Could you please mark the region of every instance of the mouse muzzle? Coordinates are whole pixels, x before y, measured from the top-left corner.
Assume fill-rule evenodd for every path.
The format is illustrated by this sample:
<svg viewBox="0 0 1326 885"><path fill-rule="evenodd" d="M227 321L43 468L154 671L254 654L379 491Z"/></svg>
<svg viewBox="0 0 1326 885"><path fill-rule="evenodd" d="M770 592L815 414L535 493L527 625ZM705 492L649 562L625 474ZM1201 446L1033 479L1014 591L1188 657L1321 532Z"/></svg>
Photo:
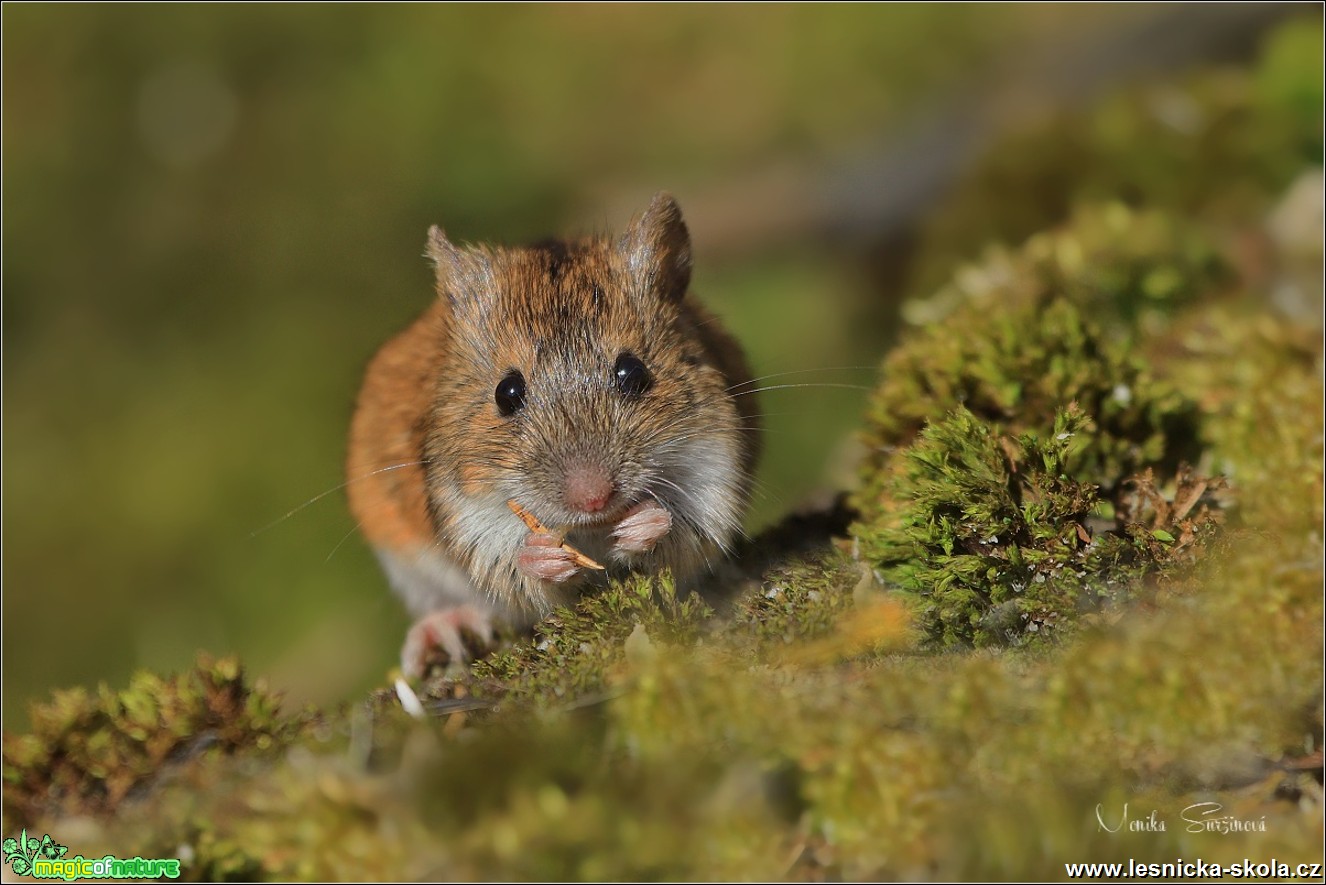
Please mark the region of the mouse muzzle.
<svg viewBox="0 0 1326 885"><path fill-rule="evenodd" d="M577 462L570 465L564 472L563 487L563 498L566 508L571 512L590 516L603 512L608 506L614 495L614 483L610 472L600 465L581 462Z"/></svg>

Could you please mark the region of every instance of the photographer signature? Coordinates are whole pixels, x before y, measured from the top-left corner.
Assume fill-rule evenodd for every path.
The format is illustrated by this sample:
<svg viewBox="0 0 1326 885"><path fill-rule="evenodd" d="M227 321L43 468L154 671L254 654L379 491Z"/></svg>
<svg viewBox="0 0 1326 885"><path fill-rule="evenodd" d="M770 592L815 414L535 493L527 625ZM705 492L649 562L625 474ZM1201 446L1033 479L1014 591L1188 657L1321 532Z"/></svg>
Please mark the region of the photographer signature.
<svg viewBox="0 0 1326 885"><path fill-rule="evenodd" d="M1179 815L1188 833L1211 832L1223 834L1239 832L1266 832L1266 816L1255 819L1245 819L1222 813L1224 806L1220 803L1211 801L1191 804L1182 809ZM1100 829L1109 832L1167 832L1167 823L1158 810L1153 809L1143 817L1130 816L1129 803L1124 803L1121 813L1116 817L1107 814L1103 804L1096 805L1096 816Z"/></svg>

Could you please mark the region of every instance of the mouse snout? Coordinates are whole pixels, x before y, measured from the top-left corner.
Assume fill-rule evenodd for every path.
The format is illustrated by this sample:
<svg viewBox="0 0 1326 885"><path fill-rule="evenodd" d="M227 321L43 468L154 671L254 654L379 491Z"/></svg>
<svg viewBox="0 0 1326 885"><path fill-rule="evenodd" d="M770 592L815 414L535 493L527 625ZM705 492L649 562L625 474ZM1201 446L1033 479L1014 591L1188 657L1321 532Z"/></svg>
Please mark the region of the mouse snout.
<svg viewBox="0 0 1326 885"><path fill-rule="evenodd" d="M599 465L579 463L571 465L565 472L564 487L564 499L567 507L572 511L589 514L600 512L606 507L612 497L614 489L612 477L607 469Z"/></svg>

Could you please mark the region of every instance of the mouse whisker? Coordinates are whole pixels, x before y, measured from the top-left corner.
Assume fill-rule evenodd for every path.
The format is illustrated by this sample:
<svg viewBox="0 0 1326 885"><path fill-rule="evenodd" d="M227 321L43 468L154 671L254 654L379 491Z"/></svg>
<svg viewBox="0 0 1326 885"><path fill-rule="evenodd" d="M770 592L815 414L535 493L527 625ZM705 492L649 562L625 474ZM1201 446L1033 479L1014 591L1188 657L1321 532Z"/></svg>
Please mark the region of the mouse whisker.
<svg viewBox="0 0 1326 885"><path fill-rule="evenodd" d="M732 385L725 389L725 392L731 392L769 379L811 373L837 371L875 371L878 367L870 366L842 366L838 367L824 367L778 372L755 377Z"/></svg>
<svg viewBox="0 0 1326 885"><path fill-rule="evenodd" d="M672 448L703 434L707 431L701 428L694 428L678 434L676 425L668 423L660 424L642 435L640 446L644 449L651 449L658 440L663 439L663 445Z"/></svg>
<svg viewBox="0 0 1326 885"><path fill-rule="evenodd" d="M683 516L694 508L699 506L700 502L695 498L692 492L684 488L677 483L661 475L652 478L651 485L645 489L657 499L658 497L652 485L657 484L666 486L674 490L686 500L682 502L669 501L675 505L668 510L680 511ZM685 507L675 506L685 502Z"/></svg>
<svg viewBox="0 0 1326 885"><path fill-rule="evenodd" d="M362 524L362 520L357 522L349 531L345 533L327 555L324 560L324 564L329 562L335 554L345 543L351 536L361 528Z"/></svg>
<svg viewBox="0 0 1326 885"><path fill-rule="evenodd" d="M692 492L684 488L674 481L663 476L657 476L654 481L673 488L694 506L694 510L687 508L675 508L678 516L690 526L697 536L704 537L717 542L722 549L726 550L728 546L723 539L728 532L736 532L744 535L744 529L739 520L728 517L724 517L716 537L713 532L705 531L689 514L702 512L703 504L697 500Z"/></svg>
<svg viewBox="0 0 1326 885"><path fill-rule="evenodd" d="M275 520L250 533L249 537L253 538L271 529L315 503L354 484L380 474L414 466L419 466L427 464L427 459L414 461L392 464L355 477L326 490L309 499Z"/></svg>
<svg viewBox="0 0 1326 885"><path fill-rule="evenodd" d="M734 399L738 397L777 390L796 388L824 388L845 389L870 392L873 388L868 386L840 383L811 383L797 383L772 385L746 390L739 391L735 393L729 393L728 397Z"/></svg>
<svg viewBox="0 0 1326 885"><path fill-rule="evenodd" d="M703 540L706 536L700 527L683 511L678 509L672 501L655 491L651 490L647 492L654 500L674 514L674 519L676 523L670 537L674 546L681 548L704 558Z"/></svg>

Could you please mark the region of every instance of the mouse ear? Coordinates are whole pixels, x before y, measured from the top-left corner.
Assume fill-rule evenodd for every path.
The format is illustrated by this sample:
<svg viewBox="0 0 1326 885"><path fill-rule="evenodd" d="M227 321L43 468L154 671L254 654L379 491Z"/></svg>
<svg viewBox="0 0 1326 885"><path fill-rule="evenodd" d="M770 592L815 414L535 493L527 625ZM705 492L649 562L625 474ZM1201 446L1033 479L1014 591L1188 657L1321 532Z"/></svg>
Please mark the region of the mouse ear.
<svg viewBox="0 0 1326 885"><path fill-rule="evenodd" d="M621 240L621 251L632 276L641 281L650 289L660 292L664 297L679 300L685 295L691 276L691 253L689 233L676 202L669 193L660 192L655 195L646 211L629 225Z"/></svg>
<svg viewBox="0 0 1326 885"><path fill-rule="evenodd" d="M429 228L425 255L434 263L437 293L455 305L472 301L488 292L492 271L490 256L482 250L457 246L451 243L440 226L434 225Z"/></svg>
<svg viewBox="0 0 1326 885"><path fill-rule="evenodd" d="M441 227L436 224L429 227L426 251L426 256L439 268L445 263L450 263L458 251L454 245L449 241Z"/></svg>

